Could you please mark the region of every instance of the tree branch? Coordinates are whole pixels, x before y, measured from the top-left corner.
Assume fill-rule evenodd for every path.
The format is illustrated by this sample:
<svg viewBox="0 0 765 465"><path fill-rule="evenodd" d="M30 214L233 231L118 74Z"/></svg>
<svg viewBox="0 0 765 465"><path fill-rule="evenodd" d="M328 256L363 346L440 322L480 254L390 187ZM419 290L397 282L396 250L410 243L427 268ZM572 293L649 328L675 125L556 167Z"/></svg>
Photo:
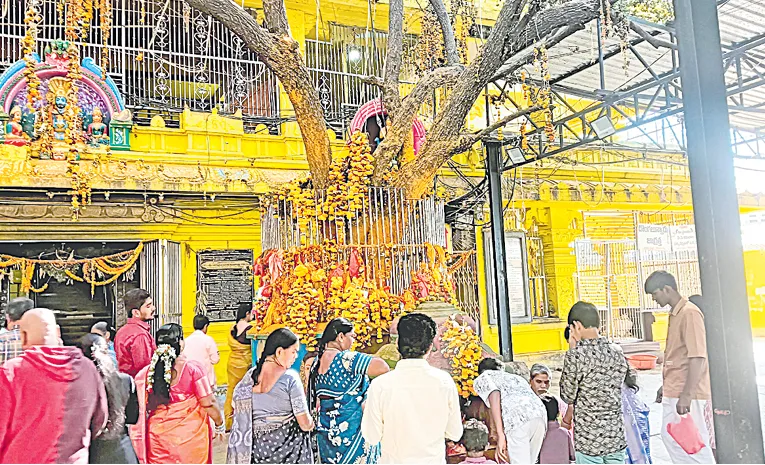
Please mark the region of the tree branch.
<svg viewBox="0 0 765 465"><path fill-rule="evenodd" d="M510 59L520 55L519 64L525 57L522 52L541 38L546 37L564 27L569 34L574 31L567 26L580 27L599 16L601 0L573 0L537 13L532 9L524 14L521 1L515 0L504 4L493 29L480 53L461 74L454 88L436 118L424 144L415 160L402 166L392 184L406 189L409 196L418 197L425 191L440 167L449 160L460 135L466 117L486 84L497 74L497 70ZM565 34L552 34L559 42Z"/></svg>
<svg viewBox="0 0 765 465"><path fill-rule="evenodd" d="M289 35L290 30L285 7L284 0L263 0L262 4L263 4L265 23L269 31L280 36Z"/></svg>
<svg viewBox="0 0 765 465"><path fill-rule="evenodd" d="M384 81L380 78L378 76L370 75L363 78L362 77L362 82L366 84L372 85L382 89L383 87L384 89Z"/></svg>
<svg viewBox="0 0 765 465"><path fill-rule="evenodd" d="M212 16L240 38L252 51L256 52L265 65L275 74L284 88L292 104L305 146L306 156L311 172L314 185L319 188L323 188L327 185L331 160L331 148L321 104L313 81L303 61L297 42L286 34L277 35L269 32L258 24L255 18L231 0L185 0L189 5L201 12ZM280 3L283 10L282 0L266 0ZM273 6L278 9L278 5Z"/></svg>
<svg viewBox="0 0 765 465"><path fill-rule="evenodd" d="M655 48L662 48L677 49L677 45L675 44L658 38L649 33L638 24L630 20L629 24L631 29L643 38L647 42Z"/></svg>
<svg viewBox="0 0 765 465"><path fill-rule="evenodd" d="M376 164L372 180L373 183L379 183L390 169L391 162L403 148L412 130L412 125L417 112L425 100L436 88L454 83L464 69L462 65L438 68L419 80L412 90L402 101L396 112L395 118L388 118L385 138L375 151Z"/></svg>
<svg viewBox="0 0 765 465"><path fill-rule="evenodd" d="M542 40L536 42L511 57L499 68L494 76L489 80L492 82L502 79L526 65L532 62L534 57L534 49L539 49L543 46L548 50L577 31L583 29L585 25L572 25L561 28L551 35L547 36Z"/></svg>
<svg viewBox="0 0 765 465"><path fill-rule="evenodd" d="M383 77L384 86L383 89L383 102L390 117L394 114L400 102L399 84L400 72L402 64L403 54L403 32L404 0L390 0L389 5L389 29L386 54Z"/></svg>
<svg viewBox="0 0 765 465"><path fill-rule="evenodd" d="M448 65L456 65L460 63L460 57L457 48L454 30L450 18L443 0L430 0L430 4L433 9L442 29L444 41L445 52Z"/></svg>
<svg viewBox="0 0 765 465"><path fill-rule="evenodd" d="M495 131L503 127L513 121L519 118L524 117L542 109L541 106L538 105L515 112L500 119L483 129L474 134L462 138L459 145L452 150L451 156L467 151L470 147L480 140L490 135Z"/></svg>

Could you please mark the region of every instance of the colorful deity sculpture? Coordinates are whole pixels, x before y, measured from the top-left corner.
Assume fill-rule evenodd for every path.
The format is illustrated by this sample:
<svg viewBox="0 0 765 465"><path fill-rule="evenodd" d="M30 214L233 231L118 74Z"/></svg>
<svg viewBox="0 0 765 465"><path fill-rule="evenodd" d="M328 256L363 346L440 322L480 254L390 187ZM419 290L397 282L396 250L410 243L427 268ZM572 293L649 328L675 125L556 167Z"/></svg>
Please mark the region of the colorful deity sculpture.
<svg viewBox="0 0 765 465"><path fill-rule="evenodd" d="M88 138L91 146L95 146L108 145L110 141L108 126L103 121L103 114L100 108L96 106L92 113L92 122L88 125L87 130Z"/></svg>
<svg viewBox="0 0 765 465"><path fill-rule="evenodd" d="M24 146L28 144L30 139L28 135L24 132L22 124L22 109L18 106L14 106L11 110L9 115L10 119L6 125L5 140L5 144L17 146Z"/></svg>
<svg viewBox="0 0 765 465"><path fill-rule="evenodd" d="M63 142L66 141L66 131L69 125L66 118L67 98L65 94L56 94L55 96L53 105L51 109L51 119L50 123L54 140Z"/></svg>
<svg viewBox="0 0 765 465"><path fill-rule="evenodd" d="M77 137L74 133L81 124L81 116L73 113L70 107L68 97L72 89L72 83L64 77L55 77L49 80L48 90L46 94L47 108L43 113L43 120L40 125L40 137L43 142L40 148L40 157L44 159L65 160L70 152L70 144L76 143Z"/></svg>
<svg viewBox="0 0 765 465"><path fill-rule="evenodd" d="M45 159L67 160L93 151L129 150L132 115L126 108L116 83L89 57L83 58L78 68L71 65L70 60L79 58L80 54L72 43L58 40L46 47L44 61L34 53L10 66L0 74L0 126L0 144L24 145L28 147L30 156ZM28 75L32 66L37 79L34 86L30 86ZM30 103L33 110L25 110Z"/></svg>

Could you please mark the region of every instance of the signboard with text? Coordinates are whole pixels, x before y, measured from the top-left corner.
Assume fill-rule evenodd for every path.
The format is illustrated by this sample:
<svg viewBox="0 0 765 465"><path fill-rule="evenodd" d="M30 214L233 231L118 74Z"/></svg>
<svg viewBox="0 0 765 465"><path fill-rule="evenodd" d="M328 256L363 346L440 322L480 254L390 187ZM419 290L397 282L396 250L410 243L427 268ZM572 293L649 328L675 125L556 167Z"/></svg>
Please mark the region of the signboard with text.
<svg viewBox="0 0 765 465"><path fill-rule="evenodd" d="M637 241L638 249L642 251L654 251L671 252L672 250L670 227L665 225L645 224L637 224Z"/></svg>
<svg viewBox="0 0 765 465"><path fill-rule="evenodd" d="M249 249L237 250L227 250L204 250L197 253L198 268L198 310L203 311L211 321L232 321L236 319L236 314L240 303L253 301L253 279L252 270L254 259L253 250Z"/></svg>
<svg viewBox="0 0 765 465"><path fill-rule="evenodd" d="M695 252L697 247L696 242L696 234L694 225L679 225L670 227L672 243L672 252Z"/></svg>

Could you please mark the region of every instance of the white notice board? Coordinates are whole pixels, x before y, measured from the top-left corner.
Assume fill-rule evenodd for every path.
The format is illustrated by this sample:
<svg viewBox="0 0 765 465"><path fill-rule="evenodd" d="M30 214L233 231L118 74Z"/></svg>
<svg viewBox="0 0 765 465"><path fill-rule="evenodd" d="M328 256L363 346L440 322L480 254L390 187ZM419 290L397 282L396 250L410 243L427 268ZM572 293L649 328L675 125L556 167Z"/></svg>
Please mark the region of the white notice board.
<svg viewBox="0 0 765 465"><path fill-rule="evenodd" d="M505 232L505 243L506 279L511 319L512 323L531 322L531 313L528 280L527 253L525 232ZM489 324L496 325L498 320L494 280L494 260L491 231L486 227L483 231L484 237L484 255L487 289L487 299Z"/></svg>

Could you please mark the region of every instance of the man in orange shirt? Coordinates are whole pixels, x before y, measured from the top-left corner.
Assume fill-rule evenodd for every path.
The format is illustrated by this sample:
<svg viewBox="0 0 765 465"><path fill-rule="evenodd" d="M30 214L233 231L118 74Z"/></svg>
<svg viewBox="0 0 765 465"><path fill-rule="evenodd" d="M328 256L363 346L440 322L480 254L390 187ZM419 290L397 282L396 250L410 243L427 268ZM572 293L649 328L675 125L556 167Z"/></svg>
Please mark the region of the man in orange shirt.
<svg viewBox="0 0 765 465"><path fill-rule="evenodd" d="M707 405L711 400L711 394L704 320L701 310L678 293L676 279L667 271L656 271L648 277L645 283L645 292L651 295L658 305L671 307L665 352L663 371L663 385L657 394L657 403L662 403L663 409L662 438L673 463L716 463L710 446L710 439L704 415ZM705 445L700 451L692 455L688 454L667 431L667 424L680 422L680 417L689 414L693 420Z"/></svg>

